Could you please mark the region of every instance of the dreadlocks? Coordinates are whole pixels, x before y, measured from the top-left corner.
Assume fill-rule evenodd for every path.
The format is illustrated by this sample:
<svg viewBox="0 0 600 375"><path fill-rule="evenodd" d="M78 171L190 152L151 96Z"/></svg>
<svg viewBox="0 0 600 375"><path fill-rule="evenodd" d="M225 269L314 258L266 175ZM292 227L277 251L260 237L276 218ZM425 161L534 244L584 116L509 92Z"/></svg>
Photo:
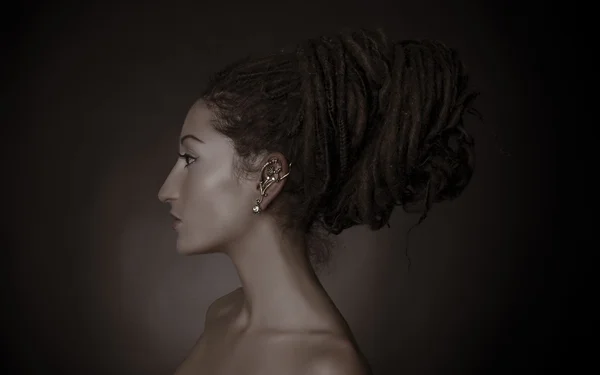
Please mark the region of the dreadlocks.
<svg viewBox="0 0 600 375"><path fill-rule="evenodd" d="M336 235L355 225L368 225L375 230L387 224L394 207L401 206L406 210L419 206L423 212L419 224L426 216L432 203L457 198L471 179L474 167L474 142L463 126L463 115L478 94L468 89L468 78L455 51L435 40L390 42L383 31L358 30L308 40L298 45L294 51L282 52L261 58L244 58L212 76L202 98L215 111L215 128L232 139L240 157L245 161L264 151L280 151L296 166L284 188L287 199L275 202L283 207L275 211L285 225L309 232L318 227Z"/></svg>

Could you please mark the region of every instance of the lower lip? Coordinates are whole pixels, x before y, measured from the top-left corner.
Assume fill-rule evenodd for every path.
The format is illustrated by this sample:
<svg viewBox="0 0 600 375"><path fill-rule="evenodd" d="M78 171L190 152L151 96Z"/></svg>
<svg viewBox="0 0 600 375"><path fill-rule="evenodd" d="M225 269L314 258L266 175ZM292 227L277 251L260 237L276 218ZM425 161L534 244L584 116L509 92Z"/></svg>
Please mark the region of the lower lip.
<svg viewBox="0 0 600 375"><path fill-rule="evenodd" d="M175 220L172 226L174 230L178 230L177 229L181 223L181 221L179 220Z"/></svg>

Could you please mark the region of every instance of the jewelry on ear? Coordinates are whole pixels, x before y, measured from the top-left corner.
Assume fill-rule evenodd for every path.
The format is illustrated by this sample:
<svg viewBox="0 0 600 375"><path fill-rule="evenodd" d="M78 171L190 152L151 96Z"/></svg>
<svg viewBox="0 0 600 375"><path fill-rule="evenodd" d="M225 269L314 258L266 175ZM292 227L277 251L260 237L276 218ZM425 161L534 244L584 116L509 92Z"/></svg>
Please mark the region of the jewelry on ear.
<svg viewBox="0 0 600 375"><path fill-rule="evenodd" d="M262 202L263 198L267 196L266 190L274 183L279 182L284 179L288 176L290 172L289 172L282 176L278 175L282 172L282 166L278 158L272 158L266 163L264 165L261 170L261 181L259 182L257 187L260 191L260 197L256 199L256 203L253 208L253 213L258 214L262 212L260 205ZM289 163L289 167L291 170L292 163Z"/></svg>

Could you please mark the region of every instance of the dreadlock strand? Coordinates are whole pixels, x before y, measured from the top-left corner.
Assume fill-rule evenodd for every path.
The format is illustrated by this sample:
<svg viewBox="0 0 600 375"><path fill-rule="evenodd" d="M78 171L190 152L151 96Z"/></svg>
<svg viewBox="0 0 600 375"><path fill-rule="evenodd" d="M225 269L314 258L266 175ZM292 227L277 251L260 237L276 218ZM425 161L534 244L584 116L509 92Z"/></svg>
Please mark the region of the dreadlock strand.
<svg viewBox="0 0 600 375"><path fill-rule="evenodd" d="M347 89L348 91L345 57L345 51L341 46L339 39L335 39L330 42L330 47L332 51L332 57L334 61L334 75L333 79L335 90L335 108L337 108L337 115L334 123L338 132L339 169L340 177L345 178L348 167L349 132L348 125L348 114Z"/></svg>
<svg viewBox="0 0 600 375"><path fill-rule="evenodd" d="M408 68L408 76L406 79L409 83L410 86L405 90L405 94L409 99L410 126L408 132L408 136L407 140L408 144L406 158L407 166L412 167L419 151L420 135L422 129L421 122L421 81L419 78L421 67L419 63L420 52L420 47L416 46L407 51L409 56L410 64Z"/></svg>
<svg viewBox="0 0 600 375"><path fill-rule="evenodd" d="M328 138L328 129L326 128L327 120L327 106L323 81L323 70L319 69L317 52L315 42L311 41L310 50L310 59L313 73L312 78L312 84L314 88L315 112L315 118L314 129L316 137L317 149L317 169L321 171L319 175L320 180L317 192L319 193L320 199L323 199L323 195L326 191L331 177L329 173L330 161Z"/></svg>
<svg viewBox="0 0 600 375"><path fill-rule="evenodd" d="M408 57L402 44L396 46L394 62L394 73L396 76L395 83L399 85L399 101L398 99L400 113L399 114L399 125L400 129L399 140L398 160L401 170L400 172L402 176L409 170L406 162L406 158L408 145L405 141L408 137L409 129L410 114L407 107L406 89L409 84L409 79L403 79L407 77L406 72L406 66L408 62Z"/></svg>

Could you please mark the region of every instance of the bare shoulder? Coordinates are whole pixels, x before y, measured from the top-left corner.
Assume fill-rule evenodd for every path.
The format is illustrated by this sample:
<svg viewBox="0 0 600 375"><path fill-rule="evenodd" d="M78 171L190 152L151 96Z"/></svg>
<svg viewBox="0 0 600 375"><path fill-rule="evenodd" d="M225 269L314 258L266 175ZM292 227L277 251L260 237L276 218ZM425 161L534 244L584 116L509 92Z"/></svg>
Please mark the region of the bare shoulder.
<svg viewBox="0 0 600 375"><path fill-rule="evenodd" d="M213 301L207 310L206 315L205 322L212 322L219 319L219 318L227 315L227 313L231 311L231 309L235 307L237 302L239 302L243 296L243 289L240 287L229 293Z"/></svg>
<svg viewBox="0 0 600 375"><path fill-rule="evenodd" d="M328 343L324 345L317 345L309 361L307 366L303 369L303 373L298 375L371 375L370 371L367 366L353 346L349 341L341 339L336 339L332 340L328 340Z"/></svg>

